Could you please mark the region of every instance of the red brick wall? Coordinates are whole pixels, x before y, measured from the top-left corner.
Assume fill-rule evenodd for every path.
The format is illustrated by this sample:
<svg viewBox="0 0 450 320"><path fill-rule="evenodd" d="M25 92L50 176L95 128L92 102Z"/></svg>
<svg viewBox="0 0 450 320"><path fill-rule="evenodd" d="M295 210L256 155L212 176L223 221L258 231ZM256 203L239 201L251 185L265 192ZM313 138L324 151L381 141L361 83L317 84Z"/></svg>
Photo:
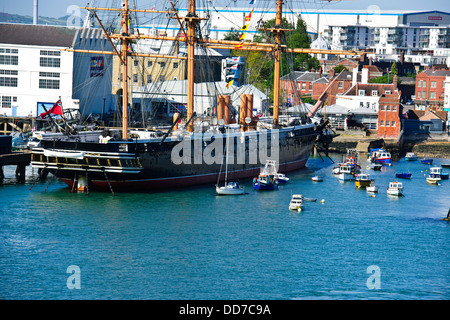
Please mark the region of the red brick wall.
<svg viewBox="0 0 450 320"><path fill-rule="evenodd" d="M388 94L380 97L379 103L378 124L378 138L398 138L401 130L401 124L400 117L401 113L400 106L400 95L394 92L393 94Z"/></svg>
<svg viewBox="0 0 450 320"><path fill-rule="evenodd" d="M435 76L426 74L426 72L422 72L416 76L416 85L415 94L416 98L415 103L417 105L430 105L433 109L438 110L442 110L443 106L444 98L444 88L443 83L445 80L445 76ZM435 86L436 87L432 88L432 82L436 82ZM420 97L418 96L420 91ZM425 88L423 87L425 83Z"/></svg>

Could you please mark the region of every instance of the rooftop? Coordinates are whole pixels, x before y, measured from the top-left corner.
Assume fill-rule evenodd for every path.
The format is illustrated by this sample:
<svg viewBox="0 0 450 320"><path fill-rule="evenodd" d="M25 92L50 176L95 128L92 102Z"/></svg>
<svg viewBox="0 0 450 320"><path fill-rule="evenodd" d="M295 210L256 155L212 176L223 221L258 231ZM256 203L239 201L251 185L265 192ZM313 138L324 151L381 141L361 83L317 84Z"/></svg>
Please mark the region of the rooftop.
<svg viewBox="0 0 450 320"><path fill-rule="evenodd" d="M78 29L76 28L55 26L33 25L0 23L0 43L7 44L27 45L44 46L67 47L71 47L76 33Z"/></svg>

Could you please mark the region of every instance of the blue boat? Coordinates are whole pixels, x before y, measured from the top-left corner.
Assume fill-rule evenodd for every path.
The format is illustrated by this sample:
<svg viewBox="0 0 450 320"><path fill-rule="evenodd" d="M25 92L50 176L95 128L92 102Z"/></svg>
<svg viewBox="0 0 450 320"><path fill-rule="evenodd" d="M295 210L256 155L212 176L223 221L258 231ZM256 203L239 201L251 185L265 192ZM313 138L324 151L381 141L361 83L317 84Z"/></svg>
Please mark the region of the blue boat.
<svg viewBox="0 0 450 320"><path fill-rule="evenodd" d="M431 165L433 163L433 159L431 158L423 158L422 160L421 158L421 162L424 164L428 164Z"/></svg>
<svg viewBox="0 0 450 320"><path fill-rule="evenodd" d="M412 173L396 173L396 177L399 178L406 179L410 179L412 175Z"/></svg>
<svg viewBox="0 0 450 320"><path fill-rule="evenodd" d="M434 167L430 168L430 175L433 174L437 175L442 179L440 180L445 180L449 179L449 173L444 173L440 167Z"/></svg>
<svg viewBox="0 0 450 320"><path fill-rule="evenodd" d="M255 190L277 190L278 188L278 173L276 169L275 161L271 160L267 160L265 167L263 168L258 176L253 179L253 186Z"/></svg>

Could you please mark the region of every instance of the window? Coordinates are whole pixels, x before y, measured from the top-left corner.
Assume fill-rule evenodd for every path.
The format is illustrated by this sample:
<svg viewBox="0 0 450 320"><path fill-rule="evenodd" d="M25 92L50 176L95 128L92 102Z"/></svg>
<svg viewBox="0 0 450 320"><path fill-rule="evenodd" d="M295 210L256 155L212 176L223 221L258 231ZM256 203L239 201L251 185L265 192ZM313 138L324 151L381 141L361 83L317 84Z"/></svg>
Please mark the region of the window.
<svg viewBox="0 0 450 320"><path fill-rule="evenodd" d="M0 64L7 65L18 65L18 56L15 54L18 54L18 49L2 48L0 48Z"/></svg>
<svg viewBox="0 0 450 320"><path fill-rule="evenodd" d="M396 121L392 121L391 124L392 127L396 127Z"/></svg>
<svg viewBox="0 0 450 320"><path fill-rule="evenodd" d="M436 83L437 85L436 81L431 81L430 86L432 88L436 88Z"/></svg>
<svg viewBox="0 0 450 320"><path fill-rule="evenodd" d="M385 106L383 104L381 107L381 111L384 111L385 110Z"/></svg>
<svg viewBox="0 0 450 320"><path fill-rule="evenodd" d="M430 92L430 99L436 99L436 92Z"/></svg>
<svg viewBox="0 0 450 320"><path fill-rule="evenodd" d="M376 90L372 90L372 96L378 96L378 91Z"/></svg>
<svg viewBox="0 0 450 320"><path fill-rule="evenodd" d="M426 92L423 91L422 94L422 99L426 99Z"/></svg>
<svg viewBox="0 0 450 320"><path fill-rule="evenodd" d="M386 106L386 111L390 111L391 109L391 107L390 106Z"/></svg>
<svg viewBox="0 0 450 320"><path fill-rule="evenodd" d="M365 90L358 90L358 96L364 96L365 94Z"/></svg>
<svg viewBox="0 0 450 320"><path fill-rule="evenodd" d="M18 87L18 78L13 76L17 76L18 75L18 71L16 70L0 70L0 86L5 87Z"/></svg>
<svg viewBox="0 0 450 320"><path fill-rule="evenodd" d="M60 66L60 58L53 58L55 57L59 57L61 53L59 52L61 51L56 51L40 50L40 56L41 54L40 61L40 67L52 67L59 68ZM52 57L47 57L47 56L51 56Z"/></svg>
<svg viewBox="0 0 450 320"><path fill-rule="evenodd" d="M360 102L360 106L361 108L364 107L364 102Z"/></svg>
<svg viewBox="0 0 450 320"><path fill-rule="evenodd" d="M423 88L426 88L426 81L423 81Z"/></svg>
<svg viewBox="0 0 450 320"><path fill-rule="evenodd" d="M136 83L138 82L138 75L137 74L133 74L133 82Z"/></svg>
<svg viewBox="0 0 450 320"><path fill-rule="evenodd" d="M139 66L139 61L138 60L134 60L134 65L135 67Z"/></svg>
<svg viewBox="0 0 450 320"><path fill-rule="evenodd" d="M165 76L163 75L162 74L159 78L159 80L162 81L160 82L165 81Z"/></svg>
<svg viewBox="0 0 450 320"><path fill-rule="evenodd" d="M306 83L302 83L302 90L306 90Z"/></svg>
<svg viewBox="0 0 450 320"><path fill-rule="evenodd" d="M391 90L385 90L385 94L391 94Z"/></svg>
<svg viewBox="0 0 450 320"><path fill-rule="evenodd" d="M147 75L147 83L151 83L152 81L152 76L151 75Z"/></svg>
<svg viewBox="0 0 450 320"><path fill-rule="evenodd" d="M160 68L165 68L166 62L157 62L160 64Z"/></svg>
<svg viewBox="0 0 450 320"><path fill-rule="evenodd" d="M178 64L179 66L178 62L174 62L173 65L173 69L178 69Z"/></svg>
<svg viewBox="0 0 450 320"><path fill-rule="evenodd" d="M386 127L389 127L390 125L390 121L386 121Z"/></svg>
<svg viewBox="0 0 450 320"><path fill-rule="evenodd" d="M309 83L309 87L308 90L311 91L312 89L312 83Z"/></svg>
<svg viewBox="0 0 450 320"><path fill-rule="evenodd" d="M42 89L60 89L60 82L59 77L60 79L60 73L46 72L39 72L39 88ZM57 78L59 79L54 79Z"/></svg>
<svg viewBox="0 0 450 320"><path fill-rule="evenodd" d="M384 121L382 119L380 122L380 126L384 126Z"/></svg>
<svg viewBox="0 0 450 320"><path fill-rule="evenodd" d="M397 106L392 106L392 111L397 111Z"/></svg>
<svg viewBox="0 0 450 320"><path fill-rule="evenodd" d="M148 61L147 63L147 67L152 67L152 61Z"/></svg>
<svg viewBox="0 0 450 320"><path fill-rule="evenodd" d="M419 80L418 83L418 87L421 87L422 85L422 80Z"/></svg>
<svg viewBox="0 0 450 320"><path fill-rule="evenodd" d="M421 93L419 90L417 93L417 98L421 98Z"/></svg>
<svg viewBox="0 0 450 320"><path fill-rule="evenodd" d="M0 104L0 106L3 108L11 108L12 105L11 100L12 102L12 97L10 96L2 96L4 97L0 97L1 106Z"/></svg>
<svg viewBox="0 0 450 320"><path fill-rule="evenodd" d="M338 86L339 89L342 89L343 88L343 84L344 82L343 81L339 81Z"/></svg>

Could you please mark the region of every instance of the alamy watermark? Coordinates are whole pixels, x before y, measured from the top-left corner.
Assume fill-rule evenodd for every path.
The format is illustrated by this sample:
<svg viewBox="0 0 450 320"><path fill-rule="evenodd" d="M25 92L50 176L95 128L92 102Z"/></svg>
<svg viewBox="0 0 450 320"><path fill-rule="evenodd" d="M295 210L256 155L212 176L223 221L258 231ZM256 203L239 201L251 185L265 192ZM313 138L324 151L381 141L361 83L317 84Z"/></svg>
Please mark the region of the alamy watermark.
<svg viewBox="0 0 450 320"><path fill-rule="evenodd" d="M366 273L371 274L368 278L366 282L366 284L367 288L371 290L376 289L381 289L381 269L376 265L372 265L368 267L367 268Z"/></svg>
<svg viewBox="0 0 450 320"><path fill-rule="evenodd" d="M194 133L183 137L183 140L173 147L171 154L171 162L177 165L184 164L201 164L205 165L222 164L226 163L231 164L253 164L264 163L268 160L275 160L278 168L280 145L279 130L275 129L266 132L260 131L253 132L249 134L240 133L222 134Z"/></svg>
<svg viewBox="0 0 450 320"><path fill-rule="evenodd" d="M81 270L79 266L75 265L71 265L67 268L66 273L72 274L67 278L66 284L68 289L81 289Z"/></svg>

